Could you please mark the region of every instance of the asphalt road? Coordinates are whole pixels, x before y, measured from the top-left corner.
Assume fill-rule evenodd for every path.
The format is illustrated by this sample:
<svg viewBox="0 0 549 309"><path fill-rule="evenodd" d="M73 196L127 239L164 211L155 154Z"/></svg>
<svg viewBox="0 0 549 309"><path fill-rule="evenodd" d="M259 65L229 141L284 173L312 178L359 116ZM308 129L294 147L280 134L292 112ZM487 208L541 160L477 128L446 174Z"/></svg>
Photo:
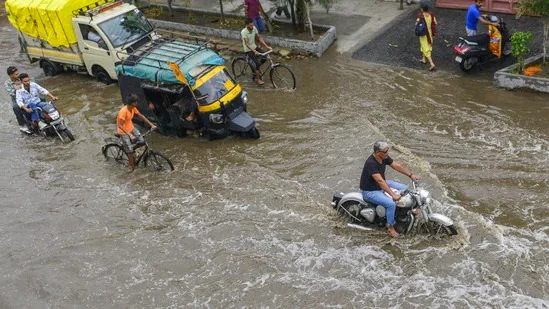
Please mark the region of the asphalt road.
<svg viewBox="0 0 549 309"><path fill-rule="evenodd" d="M387 29L380 31L376 38L357 50L351 57L364 61L411 68L427 70L428 66L419 62L421 55L419 48L419 40L414 34L415 16L419 13L419 4L414 4L418 9L410 12L395 20ZM453 46L457 43L459 36L465 36L465 19L466 11L462 10L442 9L435 8L431 10L438 20L437 33L434 39L433 58L438 70L459 71L459 67L454 60ZM522 17L517 20L514 15L496 14L504 19L511 33L519 31L531 31L534 39L530 42L531 56L542 52L542 39L543 25L540 18ZM514 58L510 57L502 60L496 60L485 64L479 69L494 71L498 70L515 62ZM479 32L487 32L487 26L479 23Z"/></svg>

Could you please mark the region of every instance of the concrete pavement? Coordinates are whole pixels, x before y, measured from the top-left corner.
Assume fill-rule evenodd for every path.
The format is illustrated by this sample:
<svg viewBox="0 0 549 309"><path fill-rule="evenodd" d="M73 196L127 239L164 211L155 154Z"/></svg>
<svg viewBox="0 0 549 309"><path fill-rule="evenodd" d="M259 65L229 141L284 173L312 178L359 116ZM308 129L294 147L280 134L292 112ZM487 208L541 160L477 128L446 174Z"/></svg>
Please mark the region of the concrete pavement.
<svg viewBox="0 0 549 309"><path fill-rule="evenodd" d="M318 3L314 5L312 10L311 17L313 24L324 24L336 26L337 34L337 39L335 47L339 53L346 53L351 54L359 48L374 38L400 16L411 10L417 10L417 5L413 5L409 7L405 4L403 10L399 10L399 2L391 1L361 0L339 0L331 9L328 14ZM190 0L190 8L202 9L213 11L220 11L219 0ZM224 11L244 15L243 0L235 0L231 2L223 2ZM267 13L271 15L276 9L273 2L265 0L261 0L262 5ZM148 0L152 3L162 4L166 5L167 1L161 0ZM175 0L173 6L182 6L182 1Z"/></svg>

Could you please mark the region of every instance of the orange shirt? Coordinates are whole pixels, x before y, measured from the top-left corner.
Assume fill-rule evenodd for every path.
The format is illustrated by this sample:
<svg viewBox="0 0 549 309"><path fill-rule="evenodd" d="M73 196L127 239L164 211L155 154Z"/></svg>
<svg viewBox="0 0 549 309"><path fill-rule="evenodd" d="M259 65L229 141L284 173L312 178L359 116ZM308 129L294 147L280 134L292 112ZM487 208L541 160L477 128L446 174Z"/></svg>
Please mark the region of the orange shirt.
<svg viewBox="0 0 549 309"><path fill-rule="evenodd" d="M132 108L130 108L126 105L119 111L116 122L117 124L117 132L120 134L126 134L124 131L119 128L120 126L126 130L126 132L131 133L132 130L133 132L134 126L132 120L135 114L140 114L136 107Z"/></svg>

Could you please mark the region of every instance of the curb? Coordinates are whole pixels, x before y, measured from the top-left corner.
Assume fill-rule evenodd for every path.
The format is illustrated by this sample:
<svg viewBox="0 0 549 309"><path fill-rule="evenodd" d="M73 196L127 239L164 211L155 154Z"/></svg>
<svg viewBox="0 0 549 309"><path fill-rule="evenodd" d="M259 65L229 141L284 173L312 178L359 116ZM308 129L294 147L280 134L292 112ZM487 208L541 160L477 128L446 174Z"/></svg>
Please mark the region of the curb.
<svg viewBox="0 0 549 309"><path fill-rule="evenodd" d="M319 57L325 52L336 39L336 30L335 26L325 25L314 25L315 28L319 28L326 31L317 41L312 42L266 35L262 35L262 36L266 43L293 50L312 54ZM195 33L241 41L240 31L236 30L219 29L207 27L154 19L149 19L155 28L183 31ZM190 9L185 10L196 13L218 14L215 12L206 10ZM223 14L228 17L242 18L242 15L230 14Z"/></svg>
<svg viewBox="0 0 549 309"><path fill-rule="evenodd" d="M530 89L542 92L549 93L549 78L545 78L530 76L521 75L513 73L512 74L512 70L519 68L517 63L503 69L496 71L494 75L495 82L497 87L505 88L510 90L518 88L530 88ZM542 61L543 54L535 56L525 59L525 65L534 64Z"/></svg>

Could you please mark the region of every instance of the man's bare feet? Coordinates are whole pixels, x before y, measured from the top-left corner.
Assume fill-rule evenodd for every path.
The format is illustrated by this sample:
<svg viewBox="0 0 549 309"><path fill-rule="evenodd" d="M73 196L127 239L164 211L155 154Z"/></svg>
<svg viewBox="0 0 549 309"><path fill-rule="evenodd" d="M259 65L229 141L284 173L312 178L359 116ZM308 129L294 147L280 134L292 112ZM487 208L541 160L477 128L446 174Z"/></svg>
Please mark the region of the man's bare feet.
<svg viewBox="0 0 549 309"><path fill-rule="evenodd" d="M387 229L389 235L393 238L397 238L399 235L399 233L395 230L393 226L388 226Z"/></svg>

